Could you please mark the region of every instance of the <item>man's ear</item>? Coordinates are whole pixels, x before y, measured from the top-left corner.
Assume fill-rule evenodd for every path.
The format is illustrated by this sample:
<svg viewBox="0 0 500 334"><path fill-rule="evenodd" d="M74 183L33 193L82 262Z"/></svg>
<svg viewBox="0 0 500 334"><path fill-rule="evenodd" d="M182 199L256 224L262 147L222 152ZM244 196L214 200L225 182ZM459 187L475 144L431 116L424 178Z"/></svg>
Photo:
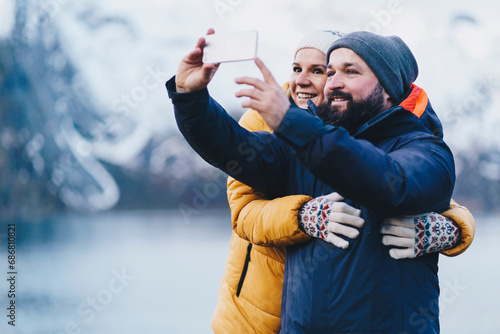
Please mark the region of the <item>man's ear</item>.
<svg viewBox="0 0 500 334"><path fill-rule="evenodd" d="M383 93L384 101L385 101L384 105L385 109L383 110L386 110L393 106L394 104L393 100L391 98L384 88Z"/></svg>

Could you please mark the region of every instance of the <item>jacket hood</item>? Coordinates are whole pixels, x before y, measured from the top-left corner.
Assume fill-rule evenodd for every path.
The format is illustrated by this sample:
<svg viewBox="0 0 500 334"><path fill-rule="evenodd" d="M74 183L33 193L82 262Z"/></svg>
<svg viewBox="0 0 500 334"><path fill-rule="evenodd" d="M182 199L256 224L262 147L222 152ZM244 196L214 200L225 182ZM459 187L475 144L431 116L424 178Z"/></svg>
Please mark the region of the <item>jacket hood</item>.
<svg viewBox="0 0 500 334"><path fill-rule="evenodd" d="M440 138L443 138L443 130L442 125L437 115L433 109L426 93L423 89L419 87L414 84L412 84L410 93L407 98L400 103L400 106L407 110L411 112L419 118L419 120L431 133Z"/></svg>

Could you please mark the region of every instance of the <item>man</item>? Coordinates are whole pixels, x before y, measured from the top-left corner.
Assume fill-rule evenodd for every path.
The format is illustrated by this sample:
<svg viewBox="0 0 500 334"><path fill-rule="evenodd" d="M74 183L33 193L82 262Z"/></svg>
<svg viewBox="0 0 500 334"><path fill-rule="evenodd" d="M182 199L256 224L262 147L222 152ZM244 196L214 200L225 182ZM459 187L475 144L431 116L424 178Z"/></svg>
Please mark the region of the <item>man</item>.
<svg viewBox="0 0 500 334"><path fill-rule="evenodd" d="M200 63L204 40L200 39L198 46L181 64L176 78L169 81L167 86L174 105L179 128L193 148L207 161L237 179L273 197L294 194L306 194L314 197L336 191L346 198L351 205L359 207L366 223L359 235L346 250L334 247L318 239L287 248L282 308L282 332L287 333L439 333L438 303L437 254L430 254L416 259L396 261L389 256L388 250L380 241L379 228L384 218L430 211L442 212L448 207L455 179L452 154L441 138L432 133L442 134L439 120L429 105L420 118L397 104L413 93L412 84L418 73L417 63L409 49L399 37L385 37L365 32L355 32L333 43L327 55L329 78L325 87L326 105L318 111L310 104L311 113L291 105L261 61L255 60L264 75L264 81L252 78L240 78L237 82L253 85L253 89L244 89L236 95L251 97L241 105L258 110L275 134L251 133L241 128L208 94L206 86L215 72L217 66Z"/></svg>

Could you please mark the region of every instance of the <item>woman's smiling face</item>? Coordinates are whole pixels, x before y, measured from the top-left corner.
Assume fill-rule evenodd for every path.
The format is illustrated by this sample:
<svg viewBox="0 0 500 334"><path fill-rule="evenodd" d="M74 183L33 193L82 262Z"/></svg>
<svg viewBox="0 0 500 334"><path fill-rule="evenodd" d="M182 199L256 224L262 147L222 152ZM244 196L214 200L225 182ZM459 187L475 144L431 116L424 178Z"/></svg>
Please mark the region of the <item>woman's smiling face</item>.
<svg viewBox="0 0 500 334"><path fill-rule="evenodd" d="M305 48L298 51L292 66L293 72L289 80L292 100L301 108L307 108L307 101L310 100L317 106L321 106L324 101L324 87L327 78L326 73L326 58L325 54L316 49L310 48Z"/></svg>

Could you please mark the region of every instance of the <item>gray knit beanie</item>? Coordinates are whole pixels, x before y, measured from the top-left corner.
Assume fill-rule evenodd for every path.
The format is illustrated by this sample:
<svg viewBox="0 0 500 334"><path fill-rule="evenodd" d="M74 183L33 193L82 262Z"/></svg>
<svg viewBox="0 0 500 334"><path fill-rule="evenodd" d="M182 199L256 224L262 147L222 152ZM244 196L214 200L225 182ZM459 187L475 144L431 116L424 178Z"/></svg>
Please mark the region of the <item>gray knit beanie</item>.
<svg viewBox="0 0 500 334"><path fill-rule="evenodd" d="M321 30L310 34L306 36L301 40L297 46L294 56L295 57L298 51L305 48L312 48L324 53L325 55L332 43L344 35L343 33L336 31L325 30Z"/></svg>
<svg viewBox="0 0 500 334"><path fill-rule="evenodd" d="M403 98L413 82L415 81L418 75L418 68L417 63L409 47L404 43L402 39L396 36L383 36L365 31L358 31L346 35L342 38L337 40L331 45L326 54L328 63L332 51L338 48L347 48L353 51L364 60L377 77L395 104L399 103Z"/></svg>

